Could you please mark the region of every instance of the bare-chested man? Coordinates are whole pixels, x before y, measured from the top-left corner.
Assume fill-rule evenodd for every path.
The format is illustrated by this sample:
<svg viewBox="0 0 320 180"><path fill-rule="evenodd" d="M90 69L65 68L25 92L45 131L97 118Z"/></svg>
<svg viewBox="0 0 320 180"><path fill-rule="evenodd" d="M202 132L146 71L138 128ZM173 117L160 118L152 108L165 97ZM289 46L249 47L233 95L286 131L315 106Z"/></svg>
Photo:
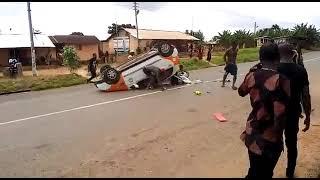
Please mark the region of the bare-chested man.
<svg viewBox="0 0 320 180"><path fill-rule="evenodd" d="M226 63L226 65L224 69L225 71L225 73L223 77L222 87L225 87L225 81L229 73L232 75L233 75L233 81L232 88L233 90L237 90L237 86L236 88L235 84L237 77L237 67L236 62L238 51L236 42L232 42L232 46L225 52L224 56L224 60Z"/></svg>

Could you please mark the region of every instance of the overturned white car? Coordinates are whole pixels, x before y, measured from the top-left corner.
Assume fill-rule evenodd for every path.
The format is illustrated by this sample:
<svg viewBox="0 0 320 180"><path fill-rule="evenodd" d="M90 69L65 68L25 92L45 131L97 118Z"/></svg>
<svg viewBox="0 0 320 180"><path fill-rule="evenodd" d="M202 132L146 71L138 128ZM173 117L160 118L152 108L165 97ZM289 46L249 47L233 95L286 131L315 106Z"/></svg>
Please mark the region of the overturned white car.
<svg viewBox="0 0 320 180"><path fill-rule="evenodd" d="M102 67L100 70L101 75L100 80L95 83L95 85L99 90L108 92L115 91L120 91L139 88L146 88L148 81L148 76L144 73L143 68L147 66L154 66L161 69L161 73L160 78L163 81L169 80L174 83L178 81L182 81L186 83L191 82L185 75L179 74L179 60L178 53L177 49L173 46L166 43L160 43L157 47L152 49L148 52L137 57L114 68L107 65Z"/></svg>

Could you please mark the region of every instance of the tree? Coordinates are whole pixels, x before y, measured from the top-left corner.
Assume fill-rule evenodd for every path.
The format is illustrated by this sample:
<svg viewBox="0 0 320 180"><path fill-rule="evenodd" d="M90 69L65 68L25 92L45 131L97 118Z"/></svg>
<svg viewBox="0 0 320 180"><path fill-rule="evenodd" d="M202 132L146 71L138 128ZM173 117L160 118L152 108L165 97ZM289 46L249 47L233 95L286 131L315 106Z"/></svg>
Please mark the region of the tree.
<svg viewBox="0 0 320 180"><path fill-rule="evenodd" d="M297 24L292 30L292 37L296 39L305 39L305 41L304 45L306 48L310 48L310 46L312 46L316 44L320 40L319 36L320 36L319 32L315 27L314 25L309 25L308 27L308 23L305 24L303 23L299 24Z"/></svg>
<svg viewBox="0 0 320 180"><path fill-rule="evenodd" d="M195 32L191 30L190 29L190 33L189 30L186 30L185 33L195 37L197 38L202 42L203 42L205 37L204 38L203 31L202 33L200 29L198 32Z"/></svg>
<svg viewBox="0 0 320 180"><path fill-rule="evenodd" d="M121 28L128 28L135 29L136 27L136 26L129 24L123 24L119 25L119 24L112 23L112 25L110 26L108 26L108 34L112 34L117 33L115 32Z"/></svg>
<svg viewBox="0 0 320 180"><path fill-rule="evenodd" d="M275 24L270 27L271 28L266 28L258 30L259 31L255 34L259 37L264 36L268 36L272 38L284 36L290 36L292 32L288 29L284 29L279 26L280 25Z"/></svg>
<svg viewBox="0 0 320 180"><path fill-rule="evenodd" d="M83 36L85 35L81 32L73 32L69 35L76 35Z"/></svg>
<svg viewBox="0 0 320 180"><path fill-rule="evenodd" d="M63 48L63 65L67 66L68 67L70 72L73 73L79 68L80 68L81 65L80 64L79 58L76 53L75 49L73 47L69 47L67 46Z"/></svg>
<svg viewBox="0 0 320 180"><path fill-rule="evenodd" d="M218 33L218 36L215 36L215 39L218 39L219 44L220 44L226 48L230 46L231 44L232 38L233 40L232 34L229 30L225 30L221 33Z"/></svg>

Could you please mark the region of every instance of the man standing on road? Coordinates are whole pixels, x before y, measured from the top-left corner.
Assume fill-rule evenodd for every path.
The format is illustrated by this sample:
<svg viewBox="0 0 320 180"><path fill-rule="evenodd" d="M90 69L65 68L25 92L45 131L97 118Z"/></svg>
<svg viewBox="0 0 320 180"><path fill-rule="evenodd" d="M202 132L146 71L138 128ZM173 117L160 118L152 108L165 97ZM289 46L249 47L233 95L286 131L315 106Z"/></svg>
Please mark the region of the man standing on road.
<svg viewBox="0 0 320 180"><path fill-rule="evenodd" d="M243 97L249 94L252 108L252 110L247 120L245 131L241 135L240 137L244 142L248 150L250 165L246 178L261 179L268 179L272 178L274 169L277 163L283 149L283 130L284 130L287 113L287 108L290 98L290 81L284 76L278 73L277 68L280 60L280 56L278 47L275 43L267 42L260 49L260 54L261 68L251 69L245 78L238 90L239 95Z"/></svg>
<svg viewBox="0 0 320 180"><path fill-rule="evenodd" d="M97 56L94 52L93 56L89 61L88 67L88 71L91 73L91 77L86 81L89 82L97 76L96 72L97 64Z"/></svg>
<svg viewBox="0 0 320 180"><path fill-rule="evenodd" d="M291 98L288 108L288 115L286 123L285 132L285 141L287 149L287 163L286 176L293 179L296 165L296 161L298 153L297 144L297 136L299 129L299 118L302 111L300 103L302 98L302 102L306 117L304 122L305 126L303 130L304 132L308 130L310 125L311 104L311 100L309 92L309 84L308 75L306 69L302 66L293 62L293 56L295 55L294 48L289 44L285 43L279 45L280 57L281 57L280 64L278 68L278 72L286 76L290 80Z"/></svg>
<svg viewBox="0 0 320 180"><path fill-rule="evenodd" d="M237 55L238 51L236 42L232 42L232 47L228 49L225 53L223 58L226 63L225 69L225 73L223 77L222 83L222 87L225 87L225 81L229 73L232 75L233 75L233 80L232 89L235 90L238 88L234 86L237 78L237 67L236 63Z"/></svg>

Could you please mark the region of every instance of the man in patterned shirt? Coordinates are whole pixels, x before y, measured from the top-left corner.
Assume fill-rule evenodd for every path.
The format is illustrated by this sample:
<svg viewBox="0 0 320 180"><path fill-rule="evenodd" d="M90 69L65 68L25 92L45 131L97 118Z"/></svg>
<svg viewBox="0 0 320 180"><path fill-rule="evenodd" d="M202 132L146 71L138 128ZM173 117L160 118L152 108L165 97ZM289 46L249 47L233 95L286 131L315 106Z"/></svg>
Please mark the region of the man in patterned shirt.
<svg viewBox="0 0 320 180"><path fill-rule="evenodd" d="M260 49L259 55L260 53L261 68L256 68L248 73L238 90L239 95L243 97L249 94L252 108L252 110L247 120L245 131L240 136L248 149L250 165L246 178L271 178L275 167L283 149L283 131L285 126L285 122L287 114L287 108L290 97L290 81L285 77L281 75L277 72L277 66L280 60L279 50L276 44L270 42L263 45Z"/></svg>

